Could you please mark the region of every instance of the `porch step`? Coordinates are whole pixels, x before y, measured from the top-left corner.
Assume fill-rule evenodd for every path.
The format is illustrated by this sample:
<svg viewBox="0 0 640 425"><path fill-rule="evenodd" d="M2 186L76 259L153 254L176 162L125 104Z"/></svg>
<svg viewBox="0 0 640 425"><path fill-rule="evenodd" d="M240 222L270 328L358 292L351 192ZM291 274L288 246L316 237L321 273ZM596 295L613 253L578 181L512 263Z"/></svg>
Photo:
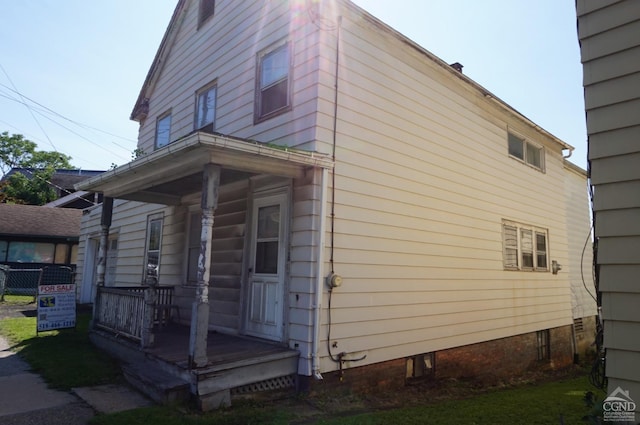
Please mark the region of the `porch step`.
<svg viewBox="0 0 640 425"><path fill-rule="evenodd" d="M122 366L123 373L126 380L134 387L159 404L169 404L188 400L190 393L190 384L184 380L168 373L148 362L139 362L135 363L129 363Z"/></svg>

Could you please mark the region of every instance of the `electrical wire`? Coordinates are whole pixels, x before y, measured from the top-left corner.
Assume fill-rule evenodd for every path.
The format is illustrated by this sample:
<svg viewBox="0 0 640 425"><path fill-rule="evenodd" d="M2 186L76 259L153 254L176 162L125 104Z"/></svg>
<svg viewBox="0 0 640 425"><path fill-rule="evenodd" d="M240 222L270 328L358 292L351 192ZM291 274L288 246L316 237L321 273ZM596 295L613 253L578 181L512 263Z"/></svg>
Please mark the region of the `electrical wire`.
<svg viewBox="0 0 640 425"><path fill-rule="evenodd" d="M78 126L93 130L127 141L133 142L137 142L137 140L132 139L109 132L77 121L67 117L36 101L17 91L12 89L4 84L0 83L0 86L4 87L12 92L16 93L22 98L26 99L45 110L65 120ZM17 100L17 99L6 96L2 96L15 101L22 103L26 105L26 102L22 102Z"/></svg>
<svg viewBox="0 0 640 425"><path fill-rule="evenodd" d="M596 297L592 294L588 287L587 287L584 275L584 257L585 253L588 243L591 238L591 235L593 231L593 226L591 226L583 247L582 251L580 264L581 274L582 283L586 291L596 303L597 306L598 301ZM593 263L591 266L593 270Z"/></svg>
<svg viewBox="0 0 640 425"><path fill-rule="evenodd" d="M85 140L95 146L122 159L128 160L127 157L116 153L99 144L55 120L38 110L34 111L39 114L44 118L61 127L73 134ZM95 129L92 127L86 126L73 120L67 118L57 113L53 112L52 113L76 125L80 126L84 126L87 128ZM0 93L0 97L4 97L8 99L24 105L30 107L26 102L1 94ZM129 152L129 148L121 145L111 140L111 143L128 152ZM46 110L50 110L47 107L42 107ZM132 141L134 140L123 138L123 139ZM107 132L101 131L107 134L112 134ZM121 138L120 136L114 136ZM60 152L57 149L56 152Z"/></svg>
<svg viewBox="0 0 640 425"><path fill-rule="evenodd" d="M49 143L53 148L55 152L59 152L49 136L36 117L32 110L30 106L25 103L25 105L36 123L47 139ZM3 72L17 93L19 93L15 85L9 76L4 67L0 64L0 68ZM22 98L21 94L20 97Z"/></svg>

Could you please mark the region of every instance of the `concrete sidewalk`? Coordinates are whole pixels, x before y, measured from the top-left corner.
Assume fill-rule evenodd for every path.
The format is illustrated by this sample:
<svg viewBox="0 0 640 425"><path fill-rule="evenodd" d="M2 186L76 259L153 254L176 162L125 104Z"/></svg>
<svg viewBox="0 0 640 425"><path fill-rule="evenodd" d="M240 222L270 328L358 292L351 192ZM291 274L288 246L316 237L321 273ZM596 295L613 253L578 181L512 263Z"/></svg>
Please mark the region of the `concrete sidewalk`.
<svg viewBox="0 0 640 425"><path fill-rule="evenodd" d="M86 425L96 412L111 413L151 405L150 401L127 386L113 385L74 389L72 393L50 389L40 376L29 371L29 366L12 351L7 341L0 335L0 424L5 425Z"/></svg>

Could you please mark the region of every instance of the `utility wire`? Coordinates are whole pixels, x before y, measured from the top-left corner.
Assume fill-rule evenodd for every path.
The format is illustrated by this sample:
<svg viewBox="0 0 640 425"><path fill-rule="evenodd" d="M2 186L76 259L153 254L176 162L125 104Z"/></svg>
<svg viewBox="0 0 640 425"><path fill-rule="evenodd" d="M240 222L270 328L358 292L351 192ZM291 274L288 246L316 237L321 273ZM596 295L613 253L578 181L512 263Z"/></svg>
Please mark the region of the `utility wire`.
<svg viewBox="0 0 640 425"><path fill-rule="evenodd" d="M45 136L51 145L54 149L55 152L59 152L51 139L36 117L32 110L30 106L25 103L25 105L29 111L34 120ZM17 93L18 93L17 88L4 68L0 63L0 68L3 72L8 80L11 84L16 92ZM19 94L21 98L23 96Z"/></svg>
<svg viewBox="0 0 640 425"><path fill-rule="evenodd" d="M86 128L100 132L123 140L131 142L137 142L137 140L132 139L109 132L77 121L67 117L36 101L17 91L12 89L4 84L0 83L0 86L4 87L9 90L17 94L23 98L28 100L34 104L39 106L45 110L57 116L78 126ZM4 96L10 99L26 105L26 103L18 101L17 99Z"/></svg>
<svg viewBox="0 0 640 425"><path fill-rule="evenodd" d="M116 154L103 146L78 133L48 116L39 110L35 109L38 114L79 137L100 148L105 150L110 153L114 154L123 159L128 159L124 156ZM80 123L65 117L46 107L34 102L38 105L42 106L45 110L50 111L54 114L76 125L88 128L108 134L128 141L135 142L134 140L115 135L111 133L86 125ZM0 96L24 105L30 107L27 103L18 99L0 93ZM130 149L111 140L111 143L130 153ZM1 82L0 86L5 86Z"/></svg>

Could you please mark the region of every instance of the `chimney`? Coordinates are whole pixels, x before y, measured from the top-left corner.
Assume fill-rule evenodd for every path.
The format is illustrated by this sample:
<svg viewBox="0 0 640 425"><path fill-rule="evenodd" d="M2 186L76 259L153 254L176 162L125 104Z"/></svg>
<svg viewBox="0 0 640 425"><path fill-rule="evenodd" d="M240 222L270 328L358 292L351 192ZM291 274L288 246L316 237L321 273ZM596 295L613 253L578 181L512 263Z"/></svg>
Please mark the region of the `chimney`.
<svg viewBox="0 0 640 425"><path fill-rule="evenodd" d="M462 73L463 65L458 62L456 62L454 63L449 65L453 68L459 72Z"/></svg>

